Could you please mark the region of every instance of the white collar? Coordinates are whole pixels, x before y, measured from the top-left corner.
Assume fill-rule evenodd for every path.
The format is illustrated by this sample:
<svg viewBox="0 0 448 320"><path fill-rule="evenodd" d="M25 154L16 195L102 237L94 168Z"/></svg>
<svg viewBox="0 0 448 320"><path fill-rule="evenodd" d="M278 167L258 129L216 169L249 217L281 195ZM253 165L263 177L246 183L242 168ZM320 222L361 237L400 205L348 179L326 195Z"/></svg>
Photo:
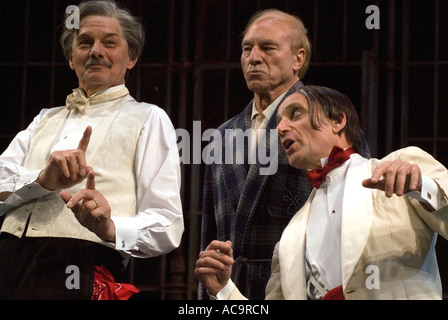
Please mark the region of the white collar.
<svg viewBox="0 0 448 320"><path fill-rule="evenodd" d="M282 94L273 101L262 113L267 119L270 119L273 114L275 111L278 104L282 99L286 93L285 91L283 94ZM256 115L260 114L257 109L255 105L255 100L252 105L252 110L251 119L253 119Z"/></svg>

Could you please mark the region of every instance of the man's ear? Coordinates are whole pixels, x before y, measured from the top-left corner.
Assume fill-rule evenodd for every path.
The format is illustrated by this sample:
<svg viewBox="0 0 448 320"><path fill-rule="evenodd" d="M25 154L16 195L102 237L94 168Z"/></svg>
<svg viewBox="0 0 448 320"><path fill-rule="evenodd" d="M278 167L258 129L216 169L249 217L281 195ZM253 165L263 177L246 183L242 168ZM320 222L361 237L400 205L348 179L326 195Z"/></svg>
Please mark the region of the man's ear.
<svg viewBox="0 0 448 320"><path fill-rule="evenodd" d="M131 56L128 64L127 67L128 70L131 70L136 64L138 60L138 57L133 60L132 60Z"/></svg>
<svg viewBox="0 0 448 320"><path fill-rule="evenodd" d="M75 70L75 66L73 62L73 57L72 55L69 59L69 65L72 70Z"/></svg>
<svg viewBox="0 0 448 320"><path fill-rule="evenodd" d="M294 57L295 60L293 64L293 69L295 72L299 72L299 71L302 67L305 61L306 56L306 52L305 49L301 48L302 49L299 49L297 53Z"/></svg>
<svg viewBox="0 0 448 320"><path fill-rule="evenodd" d="M335 135L336 134L340 135L343 129L345 128L346 124L346 114L342 112L342 116L340 121L336 120L332 120L331 122L332 126L332 131Z"/></svg>

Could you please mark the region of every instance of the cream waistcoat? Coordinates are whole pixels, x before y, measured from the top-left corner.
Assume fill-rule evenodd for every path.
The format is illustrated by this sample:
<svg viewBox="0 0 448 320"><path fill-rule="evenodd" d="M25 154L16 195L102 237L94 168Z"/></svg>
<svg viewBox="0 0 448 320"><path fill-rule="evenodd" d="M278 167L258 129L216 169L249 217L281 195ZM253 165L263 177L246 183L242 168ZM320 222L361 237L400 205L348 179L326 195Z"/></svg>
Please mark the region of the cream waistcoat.
<svg viewBox="0 0 448 320"><path fill-rule="evenodd" d="M134 217L137 211L136 179L134 169L135 151L143 124L150 108L148 104L136 102L130 95L126 95L105 112L103 117L93 131L86 154L87 164L95 170L95 185L108 201L114 216ZM81 239L106 244L92 232L82 226L75 218L71 210L67 209L57 190L44 197L32 201L11 211L6 215L1 231L20 237L24 235L26 224L29 219L28 227L25 235L29 237L60 237ZM53 146L58 138L66 120L71 111L64 107L60 107L49 110L36 129L30 143L30 148L25 161L25 166L31 170L39 170L45 168L50 155L49 151ZM66 190L73 195L85 187L85 182Z"/></svg>

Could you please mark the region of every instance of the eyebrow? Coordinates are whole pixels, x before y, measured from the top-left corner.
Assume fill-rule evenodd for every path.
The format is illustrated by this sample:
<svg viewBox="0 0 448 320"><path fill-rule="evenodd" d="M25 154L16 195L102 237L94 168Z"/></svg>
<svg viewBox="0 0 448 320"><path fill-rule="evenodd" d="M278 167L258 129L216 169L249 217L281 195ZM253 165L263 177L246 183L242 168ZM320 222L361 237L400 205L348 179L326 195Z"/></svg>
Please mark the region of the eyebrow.
<svg viewBox="0 0 448 320"><path fill-rule="evenodd" d="M261 44L266 45L270 45L279 46L279 42L274 40L266 39L268 40L263 40L259 41Z"/></svg>
<svg viewBox="0 0 448 320"><path fill-rule="evenodd" d="M279 43L278 42L274 40L266 39L267 40L262 40L258 41L260 45L273 45L279 47ZM242 47L244 47L246 45L251 45L255 42L252 40L243 40L242 43Z"/></svg>

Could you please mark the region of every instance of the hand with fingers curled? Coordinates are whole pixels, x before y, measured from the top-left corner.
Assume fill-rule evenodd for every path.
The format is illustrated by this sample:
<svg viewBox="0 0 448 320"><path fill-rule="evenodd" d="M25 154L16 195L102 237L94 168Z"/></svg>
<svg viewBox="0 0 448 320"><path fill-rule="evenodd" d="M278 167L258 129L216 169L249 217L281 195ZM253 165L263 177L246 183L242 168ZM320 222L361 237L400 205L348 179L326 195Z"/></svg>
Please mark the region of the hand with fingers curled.
<svg viewBox="0 0 448 320"><path fill-rule="evenodd" d="M365 179L362 183L363 187L377 189L385 191L386 196L390 198L395 194L398 196L402 196L411 191L421 191L422 185L422 175L419 165L413 164L397 159L398 160L384 162L376 167L370 179Z"/></svg>
<svg viewBox="0 0 448 320"><path fill-rule="evenodd" d="M88 126L84 132L83 136L80 141L77 149L71 150L56 151L51 154L46 166L44 170L40 174L36 181L38 183L44 188L51 191L62 189L69 188L83 181L92 169L91 167L87 166L85 154L89 143L92 132L92 127Z"/></svg>
<svg viewBox="0 0 448 320"><path fill-rule="evenodd" d="M59 194L66 204L67 208L71 209L79 223L94 233L100 238L105 241L115 243L115 227L114 223L111 219L111 209L106 198L97 190L95 188L95 175L94 171L90 171L87 177L86 189L81 190L73 196L66 191L63 191Z"/></svg>
<svg viewBox="0 0 448 320"><path fill-rule="evenodd" d="M200 252L199 257L196 263L195 274L198 279L208 291L210 295L215 295L226 286L230 278L233 262L234 264L232 244L230 241L222 242L223 241L213 240L205 250Z"/></svg>

